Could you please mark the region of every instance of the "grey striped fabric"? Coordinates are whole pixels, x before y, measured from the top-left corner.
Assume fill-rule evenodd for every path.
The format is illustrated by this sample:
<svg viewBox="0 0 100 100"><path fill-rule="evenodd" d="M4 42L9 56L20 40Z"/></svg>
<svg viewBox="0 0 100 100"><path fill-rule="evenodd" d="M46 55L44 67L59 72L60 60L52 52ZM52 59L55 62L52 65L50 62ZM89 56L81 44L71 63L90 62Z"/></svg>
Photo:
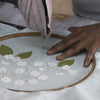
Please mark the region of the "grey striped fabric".
<svg viewBox="0 0 100 100"><path fill-rule="evenodd" d="M45 3L47 4L44 5L42 0L19 0L18 5L19 3L19 7L22 13L29 28L36 30L42 33L43 36L49 36L50 34L50 30L51 16L52 11L51 10L51 0L45 0ZM47 13L46 15L45 8L47 12ZM49 16L46 16L47 15Z"/></svg>

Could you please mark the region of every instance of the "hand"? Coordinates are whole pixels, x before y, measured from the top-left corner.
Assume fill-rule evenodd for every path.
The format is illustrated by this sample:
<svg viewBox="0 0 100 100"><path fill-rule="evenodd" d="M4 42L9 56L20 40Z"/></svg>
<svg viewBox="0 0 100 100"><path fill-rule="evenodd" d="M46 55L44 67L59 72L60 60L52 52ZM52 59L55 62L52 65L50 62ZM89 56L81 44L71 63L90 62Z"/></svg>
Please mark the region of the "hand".
<svg viewBox="0 0 100 100"><path fill-rule="evenodd" d="M94 24L96 25L92 25L81 27L74 27L67 29L73 33L63 39L62 41L55 45L51 48L49 49L47 53L48 55L52 55L60 52L64 52L61 55L57 56L56 60L57 59L58 60L62 60L79 52L84 49L88 52L87 53L84 63L85 68L86 67L89 66L90 62L91 62L96 51L96 50L100 48L100 24Z"/></svg>

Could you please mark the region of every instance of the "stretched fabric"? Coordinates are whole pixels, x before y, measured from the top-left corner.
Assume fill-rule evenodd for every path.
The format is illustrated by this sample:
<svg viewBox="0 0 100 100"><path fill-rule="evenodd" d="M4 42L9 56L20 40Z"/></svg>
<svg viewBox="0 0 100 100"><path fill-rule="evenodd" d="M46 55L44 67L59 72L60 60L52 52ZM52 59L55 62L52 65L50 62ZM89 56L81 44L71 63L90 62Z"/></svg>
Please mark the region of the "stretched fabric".
<svg viewBox="0 0 100 100"><path fill-rule="evenodd" d="M25 19L27 26L32 29L38 31L42 33L42 36L50 36L51 31L50 29L51 19L52 9L51 11L52 7L51 0L19 0L18 2L19 8L21 11Z"/></svg>

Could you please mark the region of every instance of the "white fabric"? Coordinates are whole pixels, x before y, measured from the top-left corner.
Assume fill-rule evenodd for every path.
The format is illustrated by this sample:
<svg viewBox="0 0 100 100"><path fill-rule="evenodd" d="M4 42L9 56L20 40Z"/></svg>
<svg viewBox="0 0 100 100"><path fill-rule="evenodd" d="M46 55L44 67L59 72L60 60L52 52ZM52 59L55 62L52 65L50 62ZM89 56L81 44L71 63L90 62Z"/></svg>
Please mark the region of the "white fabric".
<svg viewBox="0 0 100 100"><path fill-rule="evenodd" d="M96 68L92 75L87 79L83 82L73 87L64 89L59 91L55 91L45 92L45 91L37 93L21 93L10 91L2 87L0 89L0 100L100 100L100 52L97 52L95 56L96 58ZM3 36L7 34L17 33L20 31L12 27L6 25L0 24L0 36ZM24 29L26 30L23 30L23 32L26 31L32 31L28 29Z"/></svg>

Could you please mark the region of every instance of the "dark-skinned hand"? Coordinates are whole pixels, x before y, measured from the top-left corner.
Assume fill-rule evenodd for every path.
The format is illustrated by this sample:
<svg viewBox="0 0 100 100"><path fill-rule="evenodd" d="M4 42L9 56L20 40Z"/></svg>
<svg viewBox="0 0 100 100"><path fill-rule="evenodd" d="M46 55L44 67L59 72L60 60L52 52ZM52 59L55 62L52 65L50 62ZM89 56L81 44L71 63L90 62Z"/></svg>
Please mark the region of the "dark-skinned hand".
<svg viewBox="0 0 100 100"><path fill-rule="evenodd" d="M58 60L62 60L75 54L85 49L87 52L86 59L85 57L84 65L85 67L89 66L90 62L91 62L96 51L96 50L100 48L100 24L93 24L95 25L91 25L82 27L72 27L68 29L68 30L72 32L71 34L66 37L60 42L49 49L47 53L49 55L51 55L62 52L63 53L55 58Z"/></svg>

